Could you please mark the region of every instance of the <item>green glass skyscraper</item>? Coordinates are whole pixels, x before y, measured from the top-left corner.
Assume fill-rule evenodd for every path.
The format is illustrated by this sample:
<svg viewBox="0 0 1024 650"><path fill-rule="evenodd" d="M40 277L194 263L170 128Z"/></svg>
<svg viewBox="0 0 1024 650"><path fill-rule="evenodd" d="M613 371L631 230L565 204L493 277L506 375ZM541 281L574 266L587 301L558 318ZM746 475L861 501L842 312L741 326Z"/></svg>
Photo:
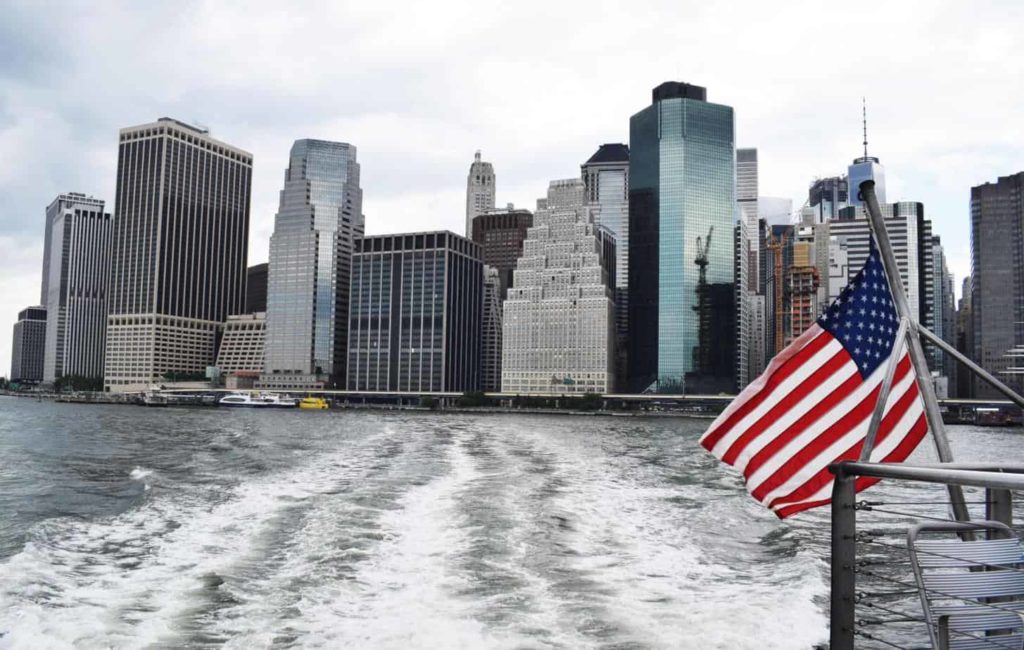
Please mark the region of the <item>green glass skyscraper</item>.
<svg viewBox="0 0 1024 650"><path fill-rule="evenodd" d="M715 393L735 390L735 281L733 232L736 216L734 116L732 107L707 102L705 88L678 82L666 82L653 89L651 105L633 116L630 122L629 360L630 388L634 392L691 393Z"/></svg>

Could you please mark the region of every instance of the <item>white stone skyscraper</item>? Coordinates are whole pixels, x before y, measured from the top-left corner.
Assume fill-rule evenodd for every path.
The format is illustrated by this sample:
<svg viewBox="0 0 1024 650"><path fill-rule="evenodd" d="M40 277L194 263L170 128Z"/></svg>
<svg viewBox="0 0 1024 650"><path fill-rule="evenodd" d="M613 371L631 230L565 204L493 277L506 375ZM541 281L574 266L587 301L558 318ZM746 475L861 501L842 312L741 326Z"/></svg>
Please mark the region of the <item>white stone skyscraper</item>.
<svg viewBox="0 0 1024 650"><path fill-rule="evenodd" d="M492 163L481 161L481 151L476 151L474 161L471 165L467 180L465 236L471 239L473 235L472 226L473 218L488 211L493 211L495 207L495 175Z"/></svg>
<svg viewBox="0 0 1024 650"><path fill-rule="evenodd" d="M592 220L592 209L584 201L585 186L581 179L551 181L546 199L540 201L515 271L513 285L503 306L503 328L502 391L513 393L608 393L614 385L615 351L614 307L608 276L614 272L614 262L603 258L615 253Z"/></svg>
<svg viewBox="0 0 1024 650"><path fill-rule="evenodd" d="M259 383L264 387L309 389L344 385L347 355L348 311L351 265L355 240L362 237L364 230L359 165L356 161L356 147L346 143L301 138L293 144L270 246L268 277L265 364Z"/></svg>
<svg viewBox="0 0 1024 650"><path fill-rule="evenodd" d="M46 238L44 252L44 303L48 313L43 372L43 381L50 384L60 377L73 375L99 379L103 376L106 337L107 295L110 269L113 222L110 214L104 211L104 201L76 193L60 194L46 209Z"/></svg>

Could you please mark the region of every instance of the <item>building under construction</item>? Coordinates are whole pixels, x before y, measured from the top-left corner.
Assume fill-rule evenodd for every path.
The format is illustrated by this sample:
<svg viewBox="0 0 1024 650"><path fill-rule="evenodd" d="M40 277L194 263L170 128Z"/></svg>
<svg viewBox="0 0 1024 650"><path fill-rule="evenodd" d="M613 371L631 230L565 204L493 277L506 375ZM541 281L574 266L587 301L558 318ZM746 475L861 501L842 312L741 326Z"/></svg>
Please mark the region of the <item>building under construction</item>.
<svg viewBox="0 0 1024 650"><path fill-rule="evenodd" d="M786 334L790 331L790 321L788 288L789 282L789 271L792 267L793 257L794 229L793 225L776 225L768 227L765 234L764 253L761 259L764 282L765 310L765 359L770 359L782 350L787 340Z"/></svg>
<svg viewBox="0 0 1024 650"><path fill-rule="evenodd" d="M786 345L805 331L814 323L819 313L818 297L817 292L820 282L818 269L815 265L814 247L813 242L797 240L793 245L792 265L788 271L789 329L786 335Z"/></svg>

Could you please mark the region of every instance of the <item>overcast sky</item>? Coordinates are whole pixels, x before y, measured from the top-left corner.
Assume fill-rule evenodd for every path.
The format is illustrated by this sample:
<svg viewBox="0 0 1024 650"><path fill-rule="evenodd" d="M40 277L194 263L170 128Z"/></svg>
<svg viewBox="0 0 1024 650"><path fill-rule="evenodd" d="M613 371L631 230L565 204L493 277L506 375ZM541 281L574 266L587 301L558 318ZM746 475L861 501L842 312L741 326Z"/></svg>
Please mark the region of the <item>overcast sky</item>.
<svg viewBox="0 0 1024 650"><path fill-rule="evenodd" d="M358 146L368 234L463 227L466 174L476 148L496 167L498 201L532 208L550 179L571 177L602 142L628 142L628 117L650 103L650 88L670 78L706 86L709 100L735 107L737 146L759 148L761 195L790 197L798 209L813 177L840 174L861 149L861 96L868 97L870 151L886 166L889 200L921 200L944 244L958 283L969 270L969 187L1024 169L1024 2L748 2L505 2L331 2L305 11L287 2L174 2L157 9L142 3L0 2L0 376L10 373L11 326L19 309L38 302L45 207L58 192L79 191L107 200L113 212L118 128L169 116L206 125L214 137L254 153L250 263L264 262L290 144L304 137L346 141Z"/></svg>

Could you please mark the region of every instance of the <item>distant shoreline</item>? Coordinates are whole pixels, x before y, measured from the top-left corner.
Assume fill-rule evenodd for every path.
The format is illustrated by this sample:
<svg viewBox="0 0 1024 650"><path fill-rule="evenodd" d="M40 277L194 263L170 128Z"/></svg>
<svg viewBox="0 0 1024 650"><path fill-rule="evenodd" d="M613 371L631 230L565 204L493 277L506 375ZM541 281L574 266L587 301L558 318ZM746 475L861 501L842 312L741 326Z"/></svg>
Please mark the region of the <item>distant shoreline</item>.
<svg viewBox="0 0 1024 650"><path fill-rule="evenodd" d="M674 410L584 410L529 407L485 406L466 407L462 406L432 407L416 405L402 405L379 403L336 403L328 411L398 411L446 414L485 414L563 415L603 417L626 417L679 418L711 420L717 417L717 413L702 413ZM135 406L151 408L196 408L209 409L222 407L191 404L172 404L151 407L136 399L130 399L124 394L98 393L82 393L75 395L0 391L1 396L76 405L104 405Z"/></svg>

